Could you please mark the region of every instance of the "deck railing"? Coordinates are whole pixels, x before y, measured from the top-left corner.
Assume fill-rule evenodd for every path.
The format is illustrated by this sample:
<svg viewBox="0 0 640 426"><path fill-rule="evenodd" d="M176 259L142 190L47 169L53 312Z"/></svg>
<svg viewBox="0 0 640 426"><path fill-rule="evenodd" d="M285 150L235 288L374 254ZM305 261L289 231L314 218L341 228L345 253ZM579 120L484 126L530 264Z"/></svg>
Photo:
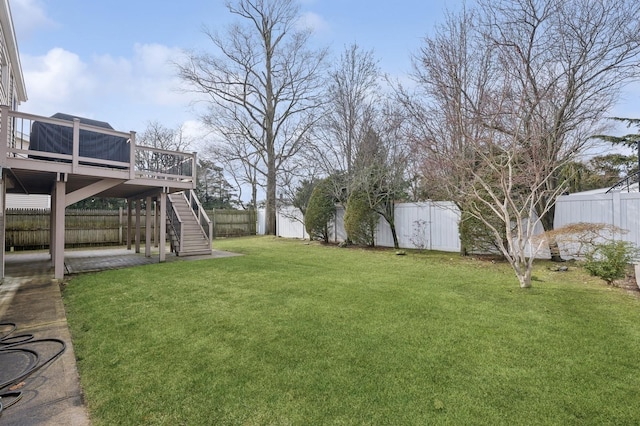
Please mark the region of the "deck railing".
<svg viewBox="0 0 640 426"><path fill-rule="evenodd" d="M144 179L183 182L191 182L195 188L196 174L196 154L165 150L144 146L137 146L135 142L136 132L123 132L82 123L77 118L73 121L40 116L12 110L5 106L0 106L0 137L5 139L7 143L0 143L0 167L18 167L37 170L65 171L71 173L83 172L100 176L107 172L130 179ZM39 129L39 138L46 132L47 144L32 144L31 139L35 128ZM101 140L114 141L105 145ZM45 130L40 129L46 126Z"/></svg>

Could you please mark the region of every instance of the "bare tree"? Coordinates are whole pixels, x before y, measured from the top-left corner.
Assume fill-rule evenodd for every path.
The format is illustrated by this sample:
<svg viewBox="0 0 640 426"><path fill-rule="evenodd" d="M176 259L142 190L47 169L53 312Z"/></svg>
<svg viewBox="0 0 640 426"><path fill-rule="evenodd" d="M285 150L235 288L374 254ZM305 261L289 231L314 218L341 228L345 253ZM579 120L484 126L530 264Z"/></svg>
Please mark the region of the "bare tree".
<svg viewBox="0 0 640 426"><path fill-rule="evenodd" d="M491 51L496 65L493 69L494 77L509 83L508 89L513 100L499 120L494 119L491 123L497 130L512 137L520 136L520 145L530 152L530 156L543 157L539 165L549 177L545 182L547 194L554 195L561 184L558 166L583 150L590 141L589 136L598 132L602 118L618 99L620 91L627 82L640 76L640 9L633 0L479 0L479 37L483 37L486 51ZM546 231L553 229L554 202L543 197L536 208ZM552 257L557 260L561 259L556 244L552 244ZM549 214L542 215L549 204Z"/></svg>
<svg viewBox="0 0 640 426"><path fill-rule="evenodd" d="M315 143L314 158L320 165L326 175L341 175L345 179L331 179L337 187L333 189L337 198L346 201L349 195L351 183L353 178L355 157L361 143L370 127L371 122L376 119L376 108L380 100L379 89L380 69L372 51L362 50L356 43L344 48L339 60L331 71L325 95L326 101L323 118L315 130Z"/></svg>
<svg viewBox="0 0 640 426"><path fill-rule="evenodd" d="M183 155L164 151L174 151L183 152L189 149L192 141L184 134L182 125L175 128L167 127L157 121L149 121L146 128L138 137L137 140L138 145L156 148L153 150L138 150L136 153L136 166L141 170L166 173L169 172L175 173L179 170L185 174L190 174L196 165L192 163L190 158Z"/></svg>
<svg viewBox="0 0 640 426"><path fill-rule="evenodd" d="M483 224L493 235L496 246L513 267L521 287L531 287L532 262L540 246L532 241L533 230L551 207L551 202L558 193L551 193L548 184L560 163L547 164L548 158L535 150L528 149L522 141L539 141L543 129L523 125L524 118L512 113L528 101L526 94L512 91L513 77L508 75L498 81L494 77L499 63L491 50L483 49L483 39L477 36L478 22L472 12L464 11L459 15L450 15L447 22L437 30L434 37L425 40L425 44L415 62L415 77L422 91L416 98L402 92L401 97L413 123L412 141L417 153L422 155L424 177L435 183L443 196L457 203L463 212ZM500 126L507 120L516 120L513 124L514 132L504 132ZM535 208L546 202L540 214Z"/></svg>
<svg viewBox="0 0 640 426"><path fill-rule="evenodd" d="M476 13L465 9L459 14L448 14L445 22L434 29L434 36L425 39L420 51L413 57L414 71L412 75L417 87L413 94L399 86L397 93L398 97L404 107L412 125L409 140L413 153L411 163L420 177L421 192L431 199L454 201L462 214L462 220L466 220L466 212L469 199L463 195L472 183L474 170L479 167L479 160L474 148L476 142L486 131L483 122L477 119L476 110L489 99L488 94L495 84L492 78L492 54L484 49L476 34L478 30ZM468 239L461 235L461 254L466 255L471 248L465 243Z"/></svg>
<svg viewBox="0 0 640 426"><path fill-rule="evenodd" d="M624 84L639 75L640 57L640 12L631 1L621 0L496 0L479 0L479 9L454 15L433 36L427 39L415 63L415 75L424 98L402 94L416 125L413 138L424 157L424 173L435 179L448 194L494 233L497 245L514 268L522 287L530 286L531 262L537 248L532 246L531 233L535 224L540 222L547 230L553 227L553 210L555 199L564 187L559 177L563 165L584 149L606 110L612 106ZM558 245L550 241L553 257L559 259Z"/></svg>
<svg viewBox="0 0 640 426"><path fill-rule="evenodd" d="M138 135L136 142L140 145L166 150L181 151L186 151L191 146L191 140L184 135L183 127L179 126L175 128L167 127L159 122L157 121L149 121L144 131Z"/></svg>
<svg viewBox="0 0 640 426"><path fill-rule="evenodd" d="M240 149L246 153L244 167L253 171L252 175L262 177L266 184L266 234L276 234L276 191L278 175L299 152L307 141L307 134L317 120L316 111L322 103L319 94L326 50L311 50L307 48L311 31L298 29L299 8L293 0L238 0L226 4L230 12L240 18L240 22L230 28L224 36L208 30L204 31L219 55L208 53L190 53L186 62L178 65L179 75L196 92L204 94L208 97L209 107L204 120L209 127L224 138L228 146L242 141L248 149Z"/></svg>
<svg viewBox="0 0 640 426"><path fill-rule="evenodd" d="M369 207L386 221L390 228L395 248L400 248L395 224L395 203L407 198L405 191L408 186L408 179L406 175L408 167L409 150L405 142L404 125L405 121L404 116L397 105L387 102L380 110L379 119L372 123L361 142L358 148L354 165L352 190L365 192Z"/></svg>
<svg viewBox="0 0 640 426"><path fill-rule="evenodd" d="M259 180L258 170L260 163L260 157L253 146L243 138L237 138L233 143L228 140L232 135L228 135L227 138L211 143L206 152L207 157L222 165L234 183L237 190L237 201L244 209L251 208L257 208L258 202L258 188L264 188L263 181ZM250 200L248 204L243 202L243 188L247 187L250 189Z"/></svg>
<svg viewBox="0 0 640 426"><path fill-rule="evenodd" d="M503 255L508 261L514 270L521 288L531 288L531 274L535 257L546 241L542 239L536 239L534 234L537 226L545 215L549 213L553 200L564 188L560 186L556 187L555 192L550 192L548 182L555 170L547 163L544 168L539 168L541 163L526 158L528 154L521 149L518 138L510 140L503 140L497 145L481 139L476 147L482 166L471 170L472 182L462 194L469 200L466 211L485 225L494 235L496 244ZM489 133L486 137L500 139L500 136Z"/></svg>

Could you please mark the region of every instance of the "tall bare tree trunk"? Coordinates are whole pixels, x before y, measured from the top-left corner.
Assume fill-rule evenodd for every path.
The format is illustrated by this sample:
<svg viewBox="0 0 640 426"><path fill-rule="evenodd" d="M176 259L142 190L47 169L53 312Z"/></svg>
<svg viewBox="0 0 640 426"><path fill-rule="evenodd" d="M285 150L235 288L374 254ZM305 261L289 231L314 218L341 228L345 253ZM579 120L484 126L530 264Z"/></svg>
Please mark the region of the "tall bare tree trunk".
<svg viewBox="0 0 640 426"><path fill-rule="evenodd" d="M266 220L265 235L276 235L276 176L275 165L270 163L274 163L274 159L270 156L269 161L267 178L266 201Z"/></svg>

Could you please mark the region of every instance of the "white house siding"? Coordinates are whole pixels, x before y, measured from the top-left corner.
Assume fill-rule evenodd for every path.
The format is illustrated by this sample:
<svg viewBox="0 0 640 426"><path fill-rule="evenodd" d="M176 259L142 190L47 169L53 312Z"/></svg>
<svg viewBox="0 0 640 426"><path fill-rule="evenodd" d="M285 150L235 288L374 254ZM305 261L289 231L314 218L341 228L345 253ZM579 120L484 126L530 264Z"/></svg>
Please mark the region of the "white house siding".
<svg viewBox="0 0 640 426"><path fill-rule="evenodd" d="M8 0L0 0L0 65L1 69L0 82L0 101L2 105L6 105L13 109L17 109L19 104L27 100L26 92L15 33L10 9Z"/></svg>
<svg viewBox="0 0 640 426"><path fill-rule="evenodd" d="M51 204L51 199L49 195L31 194L32 195L18 194L6 194L6 204L7 208L12 209L45 209L50 208Z"/></svg>

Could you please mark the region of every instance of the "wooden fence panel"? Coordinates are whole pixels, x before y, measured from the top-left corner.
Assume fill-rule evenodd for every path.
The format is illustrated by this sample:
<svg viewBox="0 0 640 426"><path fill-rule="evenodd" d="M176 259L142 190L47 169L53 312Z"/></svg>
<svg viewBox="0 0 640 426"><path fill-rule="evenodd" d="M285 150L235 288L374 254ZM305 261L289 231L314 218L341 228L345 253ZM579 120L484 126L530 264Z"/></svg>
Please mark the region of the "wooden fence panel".
<svg viewBox="0 0 640 426"><path fill-rule="evenodd" d="M106 245L120 245L124 243L123 239L126 231L126 210L121 214L116 210L69 210L65 211L65 248L76 247ZM5 250L13 250L44 249L50 246L50 209L6 209L6 227ZM141 237L144 242L145 236L145 219L144 211L141 220Z"/></svg>
<svg viewBox="0 0 640 426"><path fill-rule="evenodd" d="M256 234L257 218L255 210L236 210L215 209L207 211L207 214L213 223L214 235L216 237L247 236Z"/></svg>
<svg viewBox="0 0 640 426"><path fill-rule="evenodd" d="M127 216L126 209L122 211L114 210L75 210L67 209L65 213L65 247L75 247L109 245L121 245L126 242ZM43 249L50 247L50 209L6 209L6 229L5 250L14 250ZM214 224L214 236L220 237L254 235L256 234L257 219L255 211L215 210L207 212ZM146 220L144 209L141 213L141 241L145 242ZM152 235L155 235L155 219L152 223Z"/></svg>

